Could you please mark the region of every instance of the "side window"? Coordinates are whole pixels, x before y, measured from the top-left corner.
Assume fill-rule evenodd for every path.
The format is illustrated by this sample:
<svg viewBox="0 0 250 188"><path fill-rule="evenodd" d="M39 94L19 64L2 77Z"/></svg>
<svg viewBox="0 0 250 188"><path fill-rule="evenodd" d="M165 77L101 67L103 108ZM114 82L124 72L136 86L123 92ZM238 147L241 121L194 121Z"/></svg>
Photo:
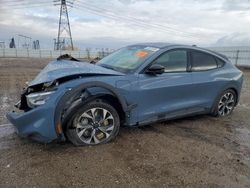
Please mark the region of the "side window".
<svg viewBox="0 0 250 188"><path fill-rule="evenodd" d="M208 70L212 69L217 68L217 63L215 58L211 55L204 53L203 52L193 51L192 54L192 70L197 71Z"/></svg>
<svg viewBox="0 0 250 188"><path fill-rule="evenodd" d="M226 63L224 61L218 58L216 58L217 63L218 67L218 68L223 67L223 65Z"/></svg>
<svg viewBox="0 0 250 188"><path fill-rule="evenodd" d="M154 63L157 64L161 65L165 67L165 72L173 72L186 71L187 65L187 51L183 50L174 50L176 51L171 51L167 52L156 59Z"/></svg>

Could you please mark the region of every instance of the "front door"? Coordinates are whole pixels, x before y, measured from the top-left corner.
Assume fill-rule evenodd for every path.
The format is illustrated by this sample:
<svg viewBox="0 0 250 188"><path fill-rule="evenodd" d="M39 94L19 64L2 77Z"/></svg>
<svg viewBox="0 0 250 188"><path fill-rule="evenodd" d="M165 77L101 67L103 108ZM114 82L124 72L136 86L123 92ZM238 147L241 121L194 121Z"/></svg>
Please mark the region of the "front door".
<svg viewBox="0 0 250 188"><path fill-rule="evenodd" d="M152 64L159 64L165 67L165 73L158 75L152 75L145 73L139 75L137 97L138 122L143 124L159 120L171 118L182 115L186 113L192 112L195 102L192 96L193 89L192 81L192 77L191 73L187 71L188 63L188 51L181 49L175 49L164 53L154 60Z"/></svg>

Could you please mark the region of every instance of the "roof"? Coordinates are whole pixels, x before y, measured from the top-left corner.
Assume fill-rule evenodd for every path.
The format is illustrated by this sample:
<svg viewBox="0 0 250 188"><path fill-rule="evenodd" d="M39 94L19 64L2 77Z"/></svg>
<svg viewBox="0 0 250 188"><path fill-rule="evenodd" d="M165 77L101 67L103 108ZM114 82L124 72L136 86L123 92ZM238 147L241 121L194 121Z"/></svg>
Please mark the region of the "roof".
<svg viewBox="0 0 250 188"><path fill-rule="evenodd" d="M183 45L171 43L155 42L157 43L151 42L153 43L138 43L130 46L136 46L140 45L142 46L146 46L158 48L164 49L162 48L177 47L185 47L187 48L200 50L204 51L209 52L218 56L227 60L229 59L224 55L220 53L216 52L215 51L204 48L198 47L195 45Z"/></svg>
<svg viewBox="0 0 250 188"><path fill-rule="evenodd" d="M160 42L156 43L138 43L130 46L140 45L143 46L147 46L159 48L164 48L172 46L177 46L177 44L171 43L163 43Z"/></svg>

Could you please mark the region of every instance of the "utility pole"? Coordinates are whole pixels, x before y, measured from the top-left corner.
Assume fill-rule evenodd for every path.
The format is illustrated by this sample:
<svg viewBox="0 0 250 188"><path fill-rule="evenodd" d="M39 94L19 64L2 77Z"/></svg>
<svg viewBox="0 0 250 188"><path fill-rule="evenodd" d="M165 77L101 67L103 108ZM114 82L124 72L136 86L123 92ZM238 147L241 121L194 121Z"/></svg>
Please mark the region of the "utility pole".
<svg viewBox="0 0 250 188"><path fill-rule="evenodd" d="M72 2L66 2L66 0L54 0L55 3L59 3L60 1L60 4L54 4L56 5L60 5L60 11L59 24L57 40L55 43L56 47L56 50L63 50L68 49L72 50L74 49L73 44L70 25L68 14L67 6L72 6L73 3ZM71 5L69 5L70 3Z"/></svg>
<svg viewBox="0 0 250 188"><path fill-rule="evenodd" d="M5 42L4 41L0 41L0 48L5 48Z"/></svg>
<svg viewBox="0 0 250 188"><path fill-rule="evenodd" d="M18 37L18 48L19 46L19 38L23 38L24 40L24 42L23 47L27 49L30 47L31 42L32 38L24 35L19 34ZM27 38L29 41L30 42L27 42Z"/></svg>

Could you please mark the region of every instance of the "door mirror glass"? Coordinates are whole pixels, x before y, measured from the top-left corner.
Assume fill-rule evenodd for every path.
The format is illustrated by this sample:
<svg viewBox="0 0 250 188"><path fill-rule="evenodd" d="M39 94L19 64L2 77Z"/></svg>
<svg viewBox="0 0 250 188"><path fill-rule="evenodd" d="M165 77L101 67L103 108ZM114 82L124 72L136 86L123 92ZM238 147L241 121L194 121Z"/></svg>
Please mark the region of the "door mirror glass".
<svg viewBox="0 0 250 188"><path fill-rule="evenodd" d="M154 64L152 65L147 69L146 73L149 74L155 74L153 75L157 74L161 74L164 73L165 67L161 65L158 64Z"/></svg>

